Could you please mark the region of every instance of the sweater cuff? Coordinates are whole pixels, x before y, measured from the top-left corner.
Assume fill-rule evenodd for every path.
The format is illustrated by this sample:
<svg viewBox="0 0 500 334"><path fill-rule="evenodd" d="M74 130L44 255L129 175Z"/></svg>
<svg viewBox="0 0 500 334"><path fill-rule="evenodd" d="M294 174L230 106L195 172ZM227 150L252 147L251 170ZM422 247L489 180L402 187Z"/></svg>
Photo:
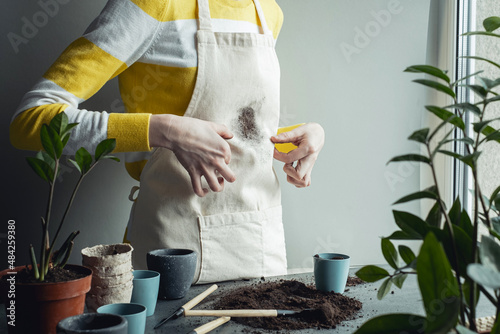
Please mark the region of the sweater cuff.
<svg viewBox="0 0 500 334"><path fill-rule="evenodd" d="M149 122L151 114L143 113L131 113L127 114L115 113L110 113L108 121L108 133L107 138L116 138L116 147L114 152L131 152L150 151L151 149L149 145Z"/></svg>

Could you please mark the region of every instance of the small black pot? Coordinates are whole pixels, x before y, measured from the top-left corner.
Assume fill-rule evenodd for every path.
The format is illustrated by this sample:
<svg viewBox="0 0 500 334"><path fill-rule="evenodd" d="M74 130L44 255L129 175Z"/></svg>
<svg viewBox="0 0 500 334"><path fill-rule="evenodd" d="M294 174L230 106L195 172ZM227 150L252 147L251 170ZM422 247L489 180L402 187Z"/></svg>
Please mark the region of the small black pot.
<svg viewBox="0 0 500 334"><path fill-rule="evenodd" d="M93 334L127 334L128 328L127 320L121 316L112 314L90 313L86 313L69 317L62 320L58 323L56 334L80 334L84 333Z"/></svg>

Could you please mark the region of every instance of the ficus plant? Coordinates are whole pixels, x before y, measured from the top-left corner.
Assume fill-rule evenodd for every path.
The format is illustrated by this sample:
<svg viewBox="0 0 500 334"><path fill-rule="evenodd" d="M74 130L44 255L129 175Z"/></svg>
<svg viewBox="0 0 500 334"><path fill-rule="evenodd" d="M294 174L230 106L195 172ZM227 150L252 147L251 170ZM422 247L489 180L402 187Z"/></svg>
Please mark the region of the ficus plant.
<svg viewBox="0 0 500 334"><path fill-rule="evenodd" d="M368 282L383 280L377 293L379 299L384 298L393 285L402 289L407 275L416 275L426 316L414 314L387 314L370 319L358 329L355 333L447 333L454 329L461 334L476 332L476 308L479 298L486 298L491 304L496 316L496 321L491 333L500 334L500 185L490 194L484 194L480 186L478 162L485 144L489 142L500 142L500 130L493 126L495 118L487 118L487 108L500 101L500 95L494 90L500 86L500 78L492 79L481 76L482 71L452 81L445 71L429 65L417 65L406 68L405 72L426 74L427 78L413 81L449 96L450 104L445 106L428 105L424 108L439 118L437 127L418 129L407 138L421 146L420 154L407 154L394 157L388 163L407 161L419 163L430 170L433 182L426 188L396 200L395 205L423 199L431 200L432 207L423 218L408 212L393 210L394 220L399 229L387 237L381 239L382 253L393 273L379 266L369 265L359 269L355 275ZM474 211L469 215L458 197L448 208L438 183L435 163L437 155L446 155L458 160L470 170L473 180L472 198ZM470 32L465 35L482 35L494 38L500 38L494 31L500 28L500 17L489 17L483 23L485 31ZM455 90L458 86L469 90L476 95L476 102L458 101ZM405 240L418 240L422 242L418 254L414 253L411 248L403 244ZM464 155L445 149L451 144L461 144L464 148ZM465 57L487 62L500 70L500 65L489 59L476 56ZM470 132L464 120L466 116L474 120ZM479 236L480 227L489 232ZM400 245L395 247L394 240ZM473 79L475 84L468 84Z"/></svg>
<svg viewBox="0 0 500 334"><path fill-rule="evenodd" d="M47 274L52 268L65 266L73 249L74 239L79 233L79 231L72 232L61 245L59 249L55 250L56 242L72 205L76 194L84 178L101 160L108 159L120 161L117 157L109 155L114 149L116 145L115 139L105 139L96 146L94 157L83 147L77 150L73 159L67 159L79 171L80 175L66 206L52 241L49 236L49 226L51 222L51 216L56 182L61 173L60 162L63 156L63 151L71 135L71 130L79 123L69 123L67 115L63 112L53 117L49 124L43 124L40 133L40 137L43 150L37 153L35 157L28 157L27 162L39 177L48 183L49 187L48 200L45 215L41 217L42 233L42 241L38 262L33 246L30 244L31 273L36 280L41 282L45 281Z"/></svg>

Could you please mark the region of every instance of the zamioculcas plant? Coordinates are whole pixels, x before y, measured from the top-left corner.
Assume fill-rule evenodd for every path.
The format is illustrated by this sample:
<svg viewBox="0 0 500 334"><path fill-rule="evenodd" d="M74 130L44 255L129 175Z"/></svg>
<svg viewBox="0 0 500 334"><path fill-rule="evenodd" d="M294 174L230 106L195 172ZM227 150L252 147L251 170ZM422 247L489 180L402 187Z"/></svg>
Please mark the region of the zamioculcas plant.
<svg viewBox="0 0 500 334"><path fill-rule="evenodd" d="M500 142L500 130L492 126L497 119L488 119L485 112L488 107L500 100L500 95L495 91L500 85L500 78L493 79L481 77L479 72L452 82L445 71L426 65L407 67L406 72L426 74L434 79L418 79L413 81L448 95L454 101L448 106L426 106L426 109L442 121L435 129L425 128L414 132L407 138L421 145L423 154L407 154L392 158L389 163L404 161L418 162L430 169L434 181L425 189L405 196L393 204L398 204L421 199L433 200L433 205L426 217L422 218L408 212L393 210L395 221L400 230L381 240L382 253L388 264L395 270L392 274L383 268L371 265L363 267L355 274L367 282L383 281L378 291L378 298L382 299L390 291L392 284L401 289L408 275L416 275L426 315L406 314L388 314L371 319L361 326L356 333L448 333L452 328L461 334L476 332L476 306L480 297L486 298L494 306L496 321L491 333L500 334L500 201L500 185L488 196L483 194L480 184L478 163L484 144L490 142ZM459 197L455 200L451 207L447 207L436 178L435 158L442 154L453 157L470 169L473 179L473 196L474 210L471 216L463 209ZM482 23L486 31L468 33L468 35L481 35L500 38L494 31L500 28L500 17L490 17ZM471 103L457 100L455 90L458 85L476 94L477 102ZM418 255L402 243L397 249L391 240L422 240ZM444 149L448 143L461 143L464 147L464 155ZM500 69L500 65L487 58L472 56L475 60L484 61ZM464 121L466 115L475 120L472 124L473 131L468 131ZM479 229L482 224L488 233L479 237ZM467 84L468 78L475 78L476 84Z"/></svg>
<svg viewBox="0 0 500 334"><path fill-rule="evenodd" d="M95 151L94 157L83 147L76 152L74 160L68 159L81 174L69 199L53 239L49 239L49 226L51 222L51 215L55 185L60 173L60 161L65 147L71 135L71 130L79 123L68 123L68 116L63 112L54 116L49 125L43 123L40 134L43 150L37 153L35 157L28 157L27 162L35 172L39 176L49 184L49 196L45 216L41 217L42 229L42 244L38 262L32 245L30 245L30 253L32 264L31 273L37 281L43 282L51 269L57 267L64 267L71 253L74 243L74 238L78 235L79 231L72 232L58 250L54 248L61 230L83 178L94 168L99 161L106 159L120 160L108 154L112 152L116 145L115 139L106 139L98 144Z"/></svg>

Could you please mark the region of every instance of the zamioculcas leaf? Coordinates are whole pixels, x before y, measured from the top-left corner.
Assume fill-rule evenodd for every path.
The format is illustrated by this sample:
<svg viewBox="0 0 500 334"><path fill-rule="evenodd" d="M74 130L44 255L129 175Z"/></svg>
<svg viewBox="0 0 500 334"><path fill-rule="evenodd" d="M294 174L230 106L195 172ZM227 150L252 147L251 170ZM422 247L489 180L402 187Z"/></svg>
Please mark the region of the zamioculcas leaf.
<svg viewBox="0 0 500 334"><path fill-rule="evenodd" d="M381 241L381 247L383 255L386 260L391 267L395 269L398 269L398 254L395 247L390 240L386 238L382 238Z"/></svg>
<svg viewBox="0 0 500 334"><path fill-rule="evenodd" d="M105 159L109 159L113 160L117 162L120 162L120 159L114 156L108 155L104 155L106 156L101 156L100 160L101 158L101 160Z"/></svg>
<svg viewBox="0 0 500 334"><path fill-rule="evenodd" d="M478 60L485 61L496 67L500 68L500 65L494 62L489 59L483 58L484 57L472 56L464 56L461 58L473 59Z"/></svg>
<svg viewBox="0 0 500 334"><path fill-rule="evenodd" d="M97 161L101 159L102 157L107 155L113 151L115 149L116 145L116 140L113 138L109 139L107 139L100 142L96 148L95 153L95 160Z"/></svg>
<svg viewBox="0 0 500 334"><path fill-rule="evenodd" d="M68 118L67 116L63 111L52 118L49 124L49 127L53 129L58 134L62 137L65 130L68 125Z"/></svg>
<svg viewBox="0 0 500 334"><path fill-rule="evenodd" d="M500 289L500 272L494 270L486 267L478 263L472 263L467 268L467 275L472 279L479 284L492 289Z"/></svg>
<svg viewBox="0 0 500 334"><path fill-rule="evenodd" d="M395 285L400 289L403 287L404 282L406 279L408 275L406 274L399 274L391 278L391 280L394 284Z"/></svg>
<svg viewBox="0 0 500 334"><path fill-rule="evenodd" d="M418 315L410 314L397 313L395 314L388 314L379 316L372 318L363 324L354 334L378 334L382 333L387 334L399 334L403 333L408 334L420 334L424 333L427 326L427 320L423 317Z"/></svg>
<svg viewBox="0 0 500 334"><path fill-rule="evenodd" d="M389 276L391 275L384 269L373 265L369 265L364 267L363 267L356 272L356 276L366 282L374 282Z"/></svg>
<svg viewBox="0 0 500 334"><path fill-rule="evenodd" d="M432 226L439 227L441 224L442 215L440 206L439 202L436 202L430 210L425 220L428 224Z"/></svg>
<svg viewBox="0 0 500 334"><path fill-rule="evenodd" d="M479 71L478 71L463 77L457 80L453 83L452 82L452 86L456 86L459 83L475 76L483 72L483 70ZM463 56L459 58L470 58L467 56Z"/></svg>
<svg viewBox="0 0 500 334"><path fill-rule="evenodd" d="M451 112L445 109L435 106L430 105L425 107L426 109L444 121L446 121L458 127L463 130L465 129L465 125L462 119Z"/></svg>
<svg viewBox="0 0 500 334"><path fill-rule="evenodd" d="M389 277L382 283L378 290L377 297L380 301L381 300L387 295L391 288L392 284L391 278Z"/></svg>
<svg viewBox="0 0 500 334"><path fill-rule="evenodd" d="M418 258L417 267L417 277L428 321L428 326L426 332L433 333L437 332L442 333L446 333L456 325L458 317L460 300L459 295L458 284L454 276L446 255L441 245L438 241L433 233L428 233L421 248ZM436 307L436 303L440 304L439 311Z"/></svg>
<svg viewBox="0 0 500 334"><path fill-rule="evenodd" d="M48 182L52 182L53 180L53 172L49 165L44 161L40 159L33 157L28 157L26 159L31 168L35 171L35 173L39 176L44 180Z"/></svg>
<svg viewBox="0 0 500 334"><path fill-rule="evenodd" d="M488 268L495 270L500 273L500 245L496 243L492 237L487 235L483 235L481 239L481 243L480 248L481 249L480 256L482 265Z"/></svg>
<svg viewBox="0 0 500 334"><path fill-rule="evenodd" d="M92 157L88 151L83 147L81 147L75 154L75 160L78 165L80 170L82 174L84 174L88 172L92 164Z"/></svg>
<svg viewBox="0 0 500 334"><path fill-rule="evenodd" d="M460 85L458 86L463 86L468 88L470 89L477 94L483 99L485 99L488 93L486 89L480 85Z"/></svg>
<svg viewBox="0 0 500 334"><path fill-rule="evenodd" d="M404 245L399 245L398 247L400 256L407 265L410 265L415 259L416 258L414 252L408 247Z"/></svg>
<svg viewBox="0 0 500 334"><path fill-rule="evenodd" d="M452 97L453 98L457 97L456 96L453 90L447 86L446 86L435 81L423 79L417 79L412 81L429 87L435 89L448 95Z"/></svg>
<svg viewBox="0 0 500 334"><path fill-rule="evenodd" d="M419 191L409 195L403 197L397 201L392 204L399 204L408 202L414 200L426 198L431 199L438 200L438 197L435 191L435 187L431 187L423 191Z"/></svg>
<svg viewBox="0 0 500 334"><path fill-rule="evenodd" d="M461 35L466 36L471 36L480 35L487 36L496 37L500 38L500 35L495 34L491 32L479 31L475 31L473 32L468 32Z"/></svg>
<svg viewBox="0 0 500 334"><path fill-rule="evenodd" d="M462 103L450 105L445 107L447 109L457 109L470 111L479 116L480 114L481 116L481 112L480 108L473 104L466 102L464 103Z"/></svg>
<svg viewBox="0 0 500 334"><path fill-rule="evenodd" d="M397 156L391 159L387 164L391 163L392 162L408 161L423 162L429 164L430 164L431 160L427 157L421 155L415 154L409 154L405 155Z"/></svg>
<svg viewBox="0 0 500 334"><path fill-rule="evenodd" d="M470 218L466 210L464 208L460 217L460 221L458 226L469 236L472 236L473 234L473 226Z"/></svg>
<svg viewBox="0 0 500 334"><path fill-rule="evenodd" d="M442 79L448 83L450 82L450 78L440 69L432 66L426 65L415 65L407 68L404 72L417 73L425 73L438 78Z"/></svg>
<svg viewBox="0 0 500 334"><path fill-rule="evenodd" d="M61 154L62 154L63 144L60 137L54 129L49 127L45 124L43 124L40 132L41 142L44 149L47 153L55 159L60 158Z"/></svg>
<svg viewBox="0 0 500 334"><path fill-rule="evenodd" d="M411 236L419 239L423 239L427 233L429 229L428 227L429 225L419 217L410 213L406 212L393 210L393 214L396 224L400 227L402 231Z"/></svg>
<svg viewBox="0 0 500 334"><path fill-rule="evenodd" d="M427 141L427 137L429 133L430 129L429 128L426 128L416 131L411 135L407 138L410 140L416 141L422 143L426 143Z"/></svg>
<svg viewBox="0 0 500 334"><path fill-rule="evenodd" d="M448 215L450 219L453 224L457 225L459 224L462 210L460 201L459 197L457 197L454 202L451 209L449 211Z"/></svg>
<svg viewBox="0 0 500 334"><path fill-rule="evenodd" d="M487 32L492 32L499 28L500 26L500 17L494 16L486 18L483 22L483 26Z"/></svg>
<svg viewBox="0 0 500 334"><path fill-rule="evenodd" d="M388 237L387 238L387 239L396 240L421 240L422 238L420 235L416 234L409 234L405 232L401 231L395 231Z"/></svg>

